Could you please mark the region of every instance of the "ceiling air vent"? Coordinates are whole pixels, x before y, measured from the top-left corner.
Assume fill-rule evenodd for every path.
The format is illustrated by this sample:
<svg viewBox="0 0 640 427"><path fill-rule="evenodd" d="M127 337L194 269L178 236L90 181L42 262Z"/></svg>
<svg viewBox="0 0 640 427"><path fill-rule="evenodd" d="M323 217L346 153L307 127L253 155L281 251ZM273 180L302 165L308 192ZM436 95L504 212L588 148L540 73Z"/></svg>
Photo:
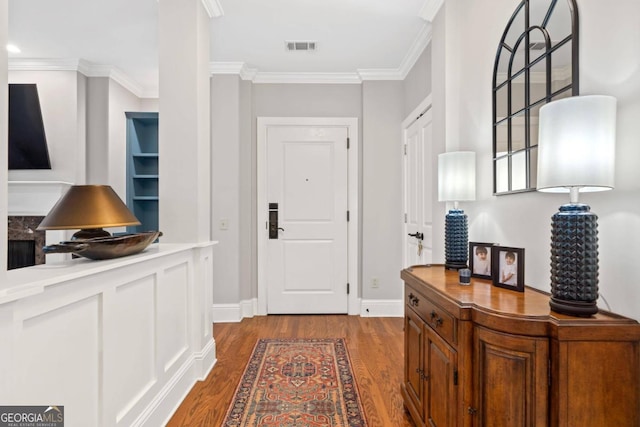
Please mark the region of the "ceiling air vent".
<svg viewBox="0 0 640 427"><path fill-rule="evenodd" d="M311 52L317 50L317 42L313 41L285 41L285 47L287 51L306 51Z"/></svg>

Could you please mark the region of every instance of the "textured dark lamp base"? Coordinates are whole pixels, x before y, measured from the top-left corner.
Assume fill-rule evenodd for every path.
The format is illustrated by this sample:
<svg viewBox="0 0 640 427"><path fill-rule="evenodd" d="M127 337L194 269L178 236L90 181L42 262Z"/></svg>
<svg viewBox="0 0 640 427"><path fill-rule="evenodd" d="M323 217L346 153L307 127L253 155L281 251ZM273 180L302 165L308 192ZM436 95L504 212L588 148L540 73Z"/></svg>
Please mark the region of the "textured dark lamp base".
<svg viewBox="0 0 640 427"><path fill-rule="evenodd" d="M598 258L597 215L591 212L589 206L584 204L568 204L560 207L560 211L552 217L551 256L551 295L550 306L553 311L574 316L590 316L598 312L596 303L598 296Z"/></svg>
<svg viewBox="0 0 640 427"><path fill-rule="evenodd" d="M452 209L447 214L445 220L445 268L458 270L467 267L468 255L468 236L467 217L463 210L459 209Z"/></svg>
<svg viewBox="0 0 640 427"><path fill-rule="evenodd" d="M596 302L581 302L561 300L556 300L552 296L549 303L552 310L558 313L581 317L590 317L598 312L598 308Z"/></svg>

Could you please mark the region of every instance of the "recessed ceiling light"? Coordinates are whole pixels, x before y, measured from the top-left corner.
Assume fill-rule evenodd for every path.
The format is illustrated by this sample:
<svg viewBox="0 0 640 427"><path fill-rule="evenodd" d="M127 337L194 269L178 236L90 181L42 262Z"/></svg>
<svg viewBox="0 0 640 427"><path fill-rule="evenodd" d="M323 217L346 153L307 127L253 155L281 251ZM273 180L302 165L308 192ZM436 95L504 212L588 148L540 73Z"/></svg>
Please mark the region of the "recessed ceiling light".
<svg viewBox="0 0 640 427"><path fill-rule="evenodd" d="M21 51L18 47L12 44L7 44L6 46L6 50L11 53L20 53Z"/></svg>

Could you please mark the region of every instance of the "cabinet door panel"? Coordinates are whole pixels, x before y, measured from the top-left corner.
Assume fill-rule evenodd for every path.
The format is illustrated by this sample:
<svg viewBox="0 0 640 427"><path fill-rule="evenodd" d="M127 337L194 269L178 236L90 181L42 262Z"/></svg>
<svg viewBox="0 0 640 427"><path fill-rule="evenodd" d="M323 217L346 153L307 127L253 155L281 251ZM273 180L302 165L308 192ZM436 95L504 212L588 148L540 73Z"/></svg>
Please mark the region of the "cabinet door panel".
<svg viewBox="0 0 640 427"><path fill-rule="evenodd" d="M456 406L456 395L454 387L454 374L457 364L456 352L435 332L429 327L425 327L425 369L428 374L427 390L425 394L425 420L428 425L434 427L446 427L453 426L455 417L453 411Z"/></svg>
<svg viewBox="0 0 640 427"><path fill-rule="evenodd" d="M548 425L548 364L549 344L547 338L525 338L500 333L477 327L475 331L475 359L474 363L476 382L475 393L477 426L506 427L538 427Z"/></svg>
<svg viewBox="0 0 640 427"><path fill-rule="evenodd" d="M424 413L423 406L423 401L424 387L421 373L423 373L423 361L424 323L411 309L405 308L405 323L405 388L415 407L422 417Z"/></svg>

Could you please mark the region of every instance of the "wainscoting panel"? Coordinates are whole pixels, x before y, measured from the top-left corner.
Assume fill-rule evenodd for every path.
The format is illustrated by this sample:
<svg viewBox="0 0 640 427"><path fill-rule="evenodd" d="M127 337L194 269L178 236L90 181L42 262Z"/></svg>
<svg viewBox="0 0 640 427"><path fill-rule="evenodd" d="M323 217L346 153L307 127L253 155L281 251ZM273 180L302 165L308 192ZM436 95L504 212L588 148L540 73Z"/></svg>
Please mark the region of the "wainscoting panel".
<svg viewBox="0 0 640 427"><path fill-rule="evenodd" d="M54 405L65 406L65 427L106 426L163 426L196 381L204 378L216 361L210 314L212 283L202 281L212 277L212 247L216 242L196 244L153 244L141 254L111 260L97 261L77 259L54 265L48 264L8 271L6 283L0 283L0 340L2 347L0 358L0 401L4 405Z"/></svg>
<svg viewBox="0 0 640 427"><path fill-rule="evenodd" d="M155 364L156 356L155 338L157 333L156 328L156 309L155 304L156 278L155 274L118 286L115 290L114 302L109 306L113 311L114 335L117 351L111 352L111 359L114 369L111 373L114 384L119 390L115 401L116 409L116 421L120 422L157 381Z"/></svg>
<svg viewBox="0 0 640 427"><path fill-rule="evenodd" d="M67 425L99 425L98 412L100 405L99 393L100 387L100 346L102 335L100 318L101 304L101 296L95 295L88 298L62 305L33 317L22 319L20 323L21 329L15 344L20 350L20 356L15 359L18 368L14 372L14 382L10 388L12 397L11 403L3 399L3 404L46 405L63 405L71 410L65 411ZM81 381L81 387L68 387L72 383L76 383Z"/></svg>
<svg viewBox="0 0 640 427"><path fill-rule="evenodd" d="M159 330L158 339L159 363L165 373L171 370L181 359L185 355L188 348L188 310L187 303L189 283L189 267L186 262L166 269L161 276L161 282L158 288L158 297L157 301L159 314L158 321Z"/></svg>

